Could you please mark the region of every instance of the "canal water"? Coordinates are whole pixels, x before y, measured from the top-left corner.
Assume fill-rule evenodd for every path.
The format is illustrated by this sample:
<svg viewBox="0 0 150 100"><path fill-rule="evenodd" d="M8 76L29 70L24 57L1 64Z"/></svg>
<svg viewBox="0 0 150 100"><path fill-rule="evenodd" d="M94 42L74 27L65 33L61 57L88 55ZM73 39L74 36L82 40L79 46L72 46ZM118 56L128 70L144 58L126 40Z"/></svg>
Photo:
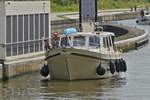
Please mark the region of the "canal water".
<svg viewBox="0 0 150 100"><path fill-rule="evenodd" d="M126 74L125 73L125 78L117 79L118 78L113 79L93 80L68 81L50 81L44 82L40 80L41 78L40 74L38 72L13 78L8 81L9 82L4 82L0 81L0 100L150 100L150 50L150 46L148 43L148 45L138 50L134 50L124 54L124 57L127 62L128 70ZM136 25L135 20L128 20L124 21L120 21L117 23L121 23L132 27L136 27L135 26L139 28L144 29L148 32L150 32L150 26L142 25L140 26Z"/></svg>

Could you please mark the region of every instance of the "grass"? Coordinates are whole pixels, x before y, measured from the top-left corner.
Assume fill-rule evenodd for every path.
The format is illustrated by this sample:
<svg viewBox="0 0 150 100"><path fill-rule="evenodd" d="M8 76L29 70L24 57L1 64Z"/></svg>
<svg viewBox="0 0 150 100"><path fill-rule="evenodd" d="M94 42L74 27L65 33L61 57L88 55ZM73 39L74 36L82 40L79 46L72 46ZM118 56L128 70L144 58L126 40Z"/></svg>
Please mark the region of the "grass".
<svg viewBox="0 0 150 100"><path fill-rule="evenodd" d="M73 12L78 11L79 8L78 5L75 4L70 6L61 6L56 4L52 4L51 6L52 12Z"/></svg>
<svg viewBox="0 0 150 100"><path fill-rule="evenodd" d="M136 5L137 7L141 7L142 5L142 7L149 6L150 8L150 2L147 1L146 3L146 0L99 0L98 5L99 10L115 9L125 8L129 8L133 7L132 8ZM74 12L79 10L79 4L62 5L52 2L54 1L52 0L52 1L51 8L53 13L54 12Z"/></svg>

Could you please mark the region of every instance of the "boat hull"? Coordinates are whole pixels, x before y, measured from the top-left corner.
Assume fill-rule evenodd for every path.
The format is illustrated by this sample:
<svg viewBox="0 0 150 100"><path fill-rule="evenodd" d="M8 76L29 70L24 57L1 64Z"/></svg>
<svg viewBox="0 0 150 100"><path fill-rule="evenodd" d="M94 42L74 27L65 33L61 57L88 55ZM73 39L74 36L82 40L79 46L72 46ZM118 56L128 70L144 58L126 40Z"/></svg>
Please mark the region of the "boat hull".
<svg viewBox="0 0 150 100"><path fill-rule="evenodd" d="M109 57L102 57L103 55L99 53L87 51L85 50L80 50L71 48L69 49L57 49L47 52L46 57L47 62L49 67L50 74L50 78L53 79L71 80L84 79L91 79L106 78L118 75L120 74L116 72L112 74L110 71L110 65L109 67L110 58L108 59L104 59ZM101 62L101 66L105 69L105 74L103 75L98 75L96 70ZM111 62L115 63L115 59L111 59Z"/></svg>
<svg viewBox="0 0 150 100"><path fill-rule="evenodd" d="M150 20L145 21L137 20L136 19L136 23L139 25L150 25Z"/></svg>

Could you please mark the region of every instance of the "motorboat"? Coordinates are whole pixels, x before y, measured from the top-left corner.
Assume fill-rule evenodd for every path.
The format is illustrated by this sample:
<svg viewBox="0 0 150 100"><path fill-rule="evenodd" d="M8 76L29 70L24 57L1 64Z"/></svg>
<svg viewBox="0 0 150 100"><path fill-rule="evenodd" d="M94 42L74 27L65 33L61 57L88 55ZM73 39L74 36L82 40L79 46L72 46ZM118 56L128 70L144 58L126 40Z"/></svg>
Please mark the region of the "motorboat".
<svg viewBox="0 0 150 100"><path fill-rule="evenodd" d="M114 33L103 31L95 31L87 32L86 30L82 32L78 32L75 28L68 28L64 30L64 34L60 36L59 43L59 47L46 51L45 58L46 62L47 61L50 77L53 80L59 80L57 79L64 80L69 80L90 79L94 79L107 78L115 76L119 76L121 72L122 73L126 72L127 69L125 60L122 57L122 53L115 48L114 43L114 37L115 37Z"/></svg>
<svg viewBox="0 0 150 100"><path fill-rule="evenodd" d="M143 16L145 17L141 17L136 20L136 23L140 25L150 25L150 14L148 15Z"/></svg>
<svg viewBox="0 0 150 100"><path fill-rule="evenodd" d="M136 21L137 24L142 25L150 25L150 12L144 12L144 14L139 17Z"/></svg>

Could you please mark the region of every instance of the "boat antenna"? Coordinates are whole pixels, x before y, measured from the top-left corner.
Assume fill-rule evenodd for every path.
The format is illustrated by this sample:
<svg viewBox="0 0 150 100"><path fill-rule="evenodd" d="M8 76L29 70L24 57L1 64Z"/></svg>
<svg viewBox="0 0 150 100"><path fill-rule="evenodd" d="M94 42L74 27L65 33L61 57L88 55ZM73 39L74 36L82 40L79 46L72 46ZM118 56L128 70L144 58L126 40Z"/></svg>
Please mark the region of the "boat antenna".
<svg viewBox="0 0 150 100"><path fill-rule="evenodd" d="M100 43L99 51L100 53L102 50L102 48ZM100 34L99 35L99 44L100 42L101 44ZM97 54L100 54L100 59L101 59L101 54L99 53ZM101 64L101 60L100 60L100 64Z"/></svg>
<svg viewBox="0 0 150 100"><path fill-rule="evenodd" d="M94 27L95 25L95 30L98 31L102 31L103 33L103 28L101 24L99 23L101 22L95 22Z"/></svg>

